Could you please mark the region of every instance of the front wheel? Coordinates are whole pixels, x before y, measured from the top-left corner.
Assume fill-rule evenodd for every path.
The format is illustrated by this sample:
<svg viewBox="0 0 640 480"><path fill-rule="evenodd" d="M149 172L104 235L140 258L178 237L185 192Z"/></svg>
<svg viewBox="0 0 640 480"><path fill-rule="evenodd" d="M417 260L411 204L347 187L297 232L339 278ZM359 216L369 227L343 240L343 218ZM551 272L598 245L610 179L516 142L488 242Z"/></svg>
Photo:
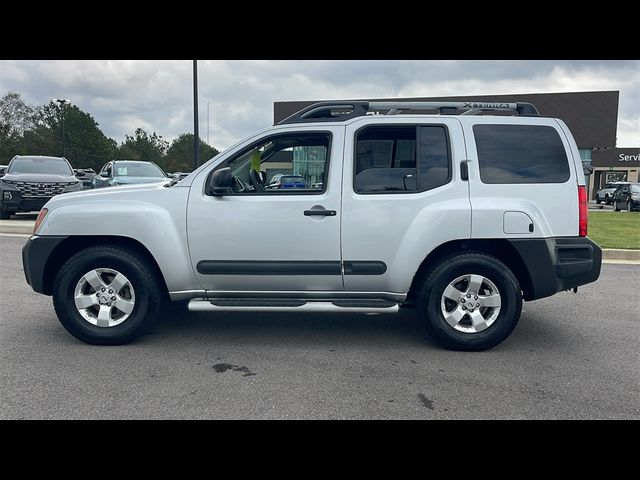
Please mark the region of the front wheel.
<svg viewBox="0 0 640 480"><path fill-rule="evenodd" d="M493 256L479 252L457 254L445 260L433 269L427 276L418 292L417 304L419 317L429 334L439 343L447 348L456 350L477 351L488 349L500 343L513 331L519 319L522 307L521 290L517 279L505 264Z"/></svg>
<svg viewBox="0 0 640 480"><path fill-rule="evenodd" d="M86 343L100 345L117 345L129 342L144 332L156 316L162 297L160 283L152 271L141 260L135 252L121 247L103 245L88 248L79 252L68 260L60 270L54 282L53 295L54 308L60 321L68 332Z"/></svg>
<svg viewBox="0 0 640 480"><path fill-rule="evenodd" d="M596 202L599 206L601 204L601 200L600 198L596 196Z"/></svg>
<svg viewBox="0 0 640 480"><path fill-rule="evenodd" d="M11 213L3 208L1 206L0 209L0 219L5 220L6 220L10 219L11 215Z"/></svg>

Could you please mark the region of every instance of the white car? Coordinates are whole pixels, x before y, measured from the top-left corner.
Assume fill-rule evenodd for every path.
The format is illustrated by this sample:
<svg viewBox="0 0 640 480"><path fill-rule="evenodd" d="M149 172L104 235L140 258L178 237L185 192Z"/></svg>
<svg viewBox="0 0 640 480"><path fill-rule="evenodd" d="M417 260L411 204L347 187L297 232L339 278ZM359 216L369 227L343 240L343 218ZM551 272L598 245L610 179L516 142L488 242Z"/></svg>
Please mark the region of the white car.
<svg viewBox="0 0 640 480"><path fill-rule="evenodd" d="M601 249L587 237L587 196L579 151L568 127L559 119L539 117L534 105L521 103L431 102L323 102L309 107L231 147L178 182L124 186L54 196L39 213L33 235L22 250L26 279L35 291L50 296L62 325L77 338L92 344L124 344L144 332L166 300L187 300L191 311L241 311L256 315L269 311L391 313L411 307L433 338L447 348L478 351L500 344L517 326L523 303L596 281L601 271ZM289 168L320 181L317 189L265 189L263 171ZM498 111L516 116L477 114ZM567 311L559 309L556 320L560 322ZM441 112L417 115L413 110Z"/></svg>
<svg viewBox="0 0 640 480"><path fill-rule="evenodd" d="M624 185L629 185L631 182L614 182L610 183L606 183L604 187L598 190L596 193L595 199L597 204L601 204L603 202L608 205L612 204L613 200L613 195L615 191L619 186Z"/></svg>

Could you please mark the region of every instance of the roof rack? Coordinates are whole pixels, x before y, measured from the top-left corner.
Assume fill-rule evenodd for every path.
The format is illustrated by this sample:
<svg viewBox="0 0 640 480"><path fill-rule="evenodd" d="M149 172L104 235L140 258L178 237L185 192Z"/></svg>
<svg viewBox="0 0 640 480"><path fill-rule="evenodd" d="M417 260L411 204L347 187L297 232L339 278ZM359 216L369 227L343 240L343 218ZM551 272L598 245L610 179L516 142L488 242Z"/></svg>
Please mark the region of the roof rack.
<svg viewBox="0 0 640 480"><path fill-rule="evenodd" d="M437 111L441 114L475 115L488 111L497 111L526 116L540 116L537 108L531 103L518 102L514 103L502 102L478 102L474 101L452 102L417 101L413 102L391 101L370 102L366 101L337 101L335 102L318 102L306 107L281 121L277 124L289 124L293 123L342 121L353 118L375 113L389 115L393 115L408 111Z"/></svg>

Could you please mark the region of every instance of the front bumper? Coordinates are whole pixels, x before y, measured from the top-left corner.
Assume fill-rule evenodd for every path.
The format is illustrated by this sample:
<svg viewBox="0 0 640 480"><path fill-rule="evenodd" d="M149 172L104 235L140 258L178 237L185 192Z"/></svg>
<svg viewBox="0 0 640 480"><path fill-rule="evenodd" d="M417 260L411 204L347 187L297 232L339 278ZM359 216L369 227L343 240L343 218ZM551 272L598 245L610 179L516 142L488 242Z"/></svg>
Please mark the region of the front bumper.
<svg viewBox="0 0 640 480"><path fill-rule="evenodd" d="M50 295L52 295L45 278L46 272L46 267L54 250L68 237L64 236L42 236L32 235L22 249L22 259L24 272L26 281L32 288L35 292Z"/></svg>
<svg viewBox="0 0 640 480"><path fill-rule="evenodd" d="M5 185L0 185L0 202L3 209L9 212L23 212L38 211L54 196L40 197L23 197L20 191L16 188L9 187ZM10 199L4 199L5 192L9 193L11 197Z"/></svg>
<svg viewBox="0 0 640 480"><path fill-rule="evenodd" d="M602 259L602 251L600 247L587 237L554 237L542 239L513 239L509 241L519 254L528 272L532 284L524 286L524 300L532 300L550 296L560 291L570 289L596 281L600 274Z"/></svg>

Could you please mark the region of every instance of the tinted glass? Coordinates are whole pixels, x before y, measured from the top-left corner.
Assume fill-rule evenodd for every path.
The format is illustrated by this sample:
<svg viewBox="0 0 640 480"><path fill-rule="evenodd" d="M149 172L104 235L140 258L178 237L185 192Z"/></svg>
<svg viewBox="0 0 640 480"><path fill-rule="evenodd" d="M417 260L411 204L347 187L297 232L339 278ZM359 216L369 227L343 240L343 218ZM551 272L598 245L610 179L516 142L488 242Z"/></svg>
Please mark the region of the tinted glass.
<svg viewBox="0 0 640 480"><path fill-rule="evenodd" d="M447 183L450 179L450 172L451 170L446 129L441 126L423 126L419 128L420 134L420 143L419 147L420 167L419 171L420 179L420 191L428 190Z"/></svg>
<svg viewBox="0 0 640 480"><path fill-rule="evenodd" d="M523 183L562 183L568 180L570 175L568 162L564 148L556 129L546 126L514 125L475 125L473 128L478 155L482 183L496 184Z"/></svg>
<svg viewBox="0 0 640 480"><path fill-rule="evenodd" d="M363 128L357 135L356 142L354 190L359 193L376 193L389 192L404 193L416 191L416 126L402 127L375 127Z"/></svg>
<svg viewBox="0 0 640 480"><path fill-rule="evenodd" d="M67 175L73 175L73 173L67 162L62 159L42 157L24 157L13 160L7 173L10 174L44 174Z"/></svg>
<svg viewBox="0 0 640 480"><path fill-rule="evenodd" d="M113 176L124 177L142 177L161 178L165 178L165 175L160 168L153 164L149 163L118 162L117 162L114 165L115 171Z"/></svg>

